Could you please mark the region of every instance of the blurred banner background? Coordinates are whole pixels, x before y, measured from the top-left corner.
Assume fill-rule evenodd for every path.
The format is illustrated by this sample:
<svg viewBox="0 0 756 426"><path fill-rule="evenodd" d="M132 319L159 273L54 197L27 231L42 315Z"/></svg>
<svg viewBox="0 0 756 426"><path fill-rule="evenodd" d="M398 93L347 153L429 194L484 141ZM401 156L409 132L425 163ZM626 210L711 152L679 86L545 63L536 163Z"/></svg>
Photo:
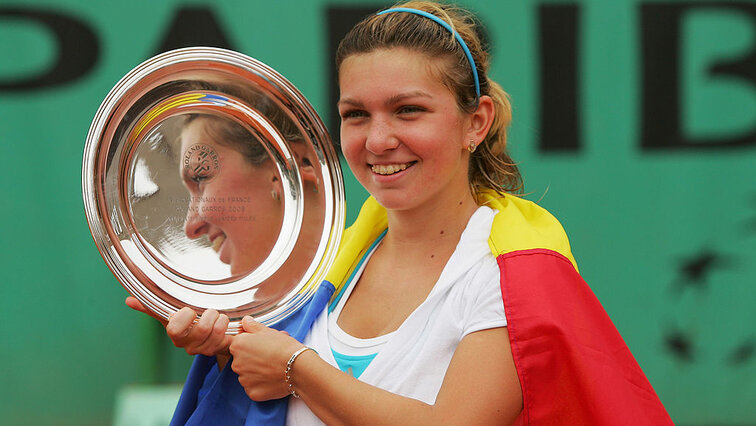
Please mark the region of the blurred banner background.
<svg viewBox="0 0 756 426"><path fill-rule="evenodd" d="M487 28L494 56L491 75L511 94L515 112L509 145L525 176L527 196L555 213L568 232L582 273L609 313L677 424L756 424L756 179L756 3L748 1L532 0L460 1L478 13ZM81 192L81 156L90 121L110 88L131 68L159 52L193 44L232 48L265 62L286 76L309 98L338 141L332 50L340 37L356 20L388 3L338 0L263 1L166 1L4 0L0 2L0 162L5 180L0 184L1 272L0 420L4 424L111 424L118 393L132 385L181 384L192 359L169 343L157 322L129 310L123 303L126 294L98 254L85 221ZM365 196L346 170L350 222Z"/></svg>

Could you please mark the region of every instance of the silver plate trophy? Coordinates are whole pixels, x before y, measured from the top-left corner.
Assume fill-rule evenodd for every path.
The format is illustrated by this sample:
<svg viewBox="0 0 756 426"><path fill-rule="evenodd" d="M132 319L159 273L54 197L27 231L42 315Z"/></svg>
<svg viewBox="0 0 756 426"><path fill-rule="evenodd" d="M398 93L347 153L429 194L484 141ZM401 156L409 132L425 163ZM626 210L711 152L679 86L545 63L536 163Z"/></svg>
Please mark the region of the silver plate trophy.
<svg viewBox="0 0 756 426"><path fill-rule="evenodd" d="M302 94L280 74L256 60L233 51L206 47L181 49L161 54L139 65L116 84L100 106L87 136L82 169L84 207L91 232L103 259L126 290L163 319L187 305L199 314L210 307L227 314L231 320L227 333L238 333L242 316L251 315L268 326L288 317L311 298L333 261L344 224L344 190L338 159L324 125Z"/></svg>

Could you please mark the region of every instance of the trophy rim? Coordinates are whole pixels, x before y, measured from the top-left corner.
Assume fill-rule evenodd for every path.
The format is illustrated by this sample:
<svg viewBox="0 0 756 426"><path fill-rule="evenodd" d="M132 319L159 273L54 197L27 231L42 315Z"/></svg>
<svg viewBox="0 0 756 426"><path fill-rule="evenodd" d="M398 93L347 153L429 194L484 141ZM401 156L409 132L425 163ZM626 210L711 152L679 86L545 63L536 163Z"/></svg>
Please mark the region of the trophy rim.
<svg viewBox="0 0 756 426"><path fill-rule="evenodd" d="M337 153L324 124L312 106L296 87L271 67L242 53L214 47L189 47L161 53L139 64L117 82L104 99L96 113L87 135L82 163L82 193L87 222L96 246L106 264L123 287L158 317L166 319L184 306L191 306L199 316L205 309L213 308L230 316L227 334L237 334L241 328L241 319L248 315L269 326L281 321L299 310L316 292L334 261L343 231L345 218L345 190ZM126 122L131 128L142 116L125 118L126 111L139 101L156 81L169 81L171 70L178 68L189 71L198 70L234 75L260 90L271 100L284 107L289 115L297 119L306 143L316 154L324 191L323 229L311 261L294 288L263 308L254 306L254 295L261 280L248 278L256 272L231 277L209 287L202 280L176 276L165 264L161 267L155 265L156 258L146 255L143 247L139 248L140 235L130 216L125 180L122 176L124 164L129 164L131 154L122 152L129 147L132 153L143 140L137 139L132 146L113 146L117 127ZM296 196L296 185L292 184L294 193L287 193L285 211L294 218L284 223L295 227L282 228L275 247L284 238L290 238L281 244L290 246L298 234L305 198ZM114 151L121 160L118 180L115 185L107 176ZM284 141L274 138L274 148L283 152L282 157L295 160ZM272 273L285 264L285 250L272 264ZM302 184L295 165L289 178ZM117 202L110 201L113 191L118 191Z"/></svg>

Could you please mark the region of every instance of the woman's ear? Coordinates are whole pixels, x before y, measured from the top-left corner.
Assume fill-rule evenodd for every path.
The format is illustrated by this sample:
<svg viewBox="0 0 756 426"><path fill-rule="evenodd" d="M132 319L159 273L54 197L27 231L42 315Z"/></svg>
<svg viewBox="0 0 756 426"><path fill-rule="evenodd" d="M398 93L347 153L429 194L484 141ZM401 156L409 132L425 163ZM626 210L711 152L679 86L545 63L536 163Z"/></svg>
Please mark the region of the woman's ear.
<svg viewBox="0 0 756 426"><path fill-rule="evenodd" d="M302 164L299 169L300 175L304 185L311 184L313 189L311 190L314 192L318 192L318 188L320 184L320 180L312 163L305 157L306 162L304 159Z"/></svg>
<svg viewBox="0 0 756 426"><path fill-rule="evenodd" d="M487 94L480 97L477 109L470 116L469 120L468 141L475 141L477 144L483 141L492 125L495 117L495 106L493 101Z"/></svg>

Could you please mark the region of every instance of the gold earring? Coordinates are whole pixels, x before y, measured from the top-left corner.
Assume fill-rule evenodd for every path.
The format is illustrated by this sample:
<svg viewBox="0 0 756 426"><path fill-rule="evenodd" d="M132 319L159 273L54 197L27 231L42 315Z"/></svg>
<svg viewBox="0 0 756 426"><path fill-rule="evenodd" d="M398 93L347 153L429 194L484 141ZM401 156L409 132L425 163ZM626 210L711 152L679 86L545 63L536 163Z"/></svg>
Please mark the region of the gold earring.
<svg viewBox="0 0 756 426"><path fill-rule="evenodd" d="M477 146L474 140L471 140L468 146L468 149L470 153L474 153L477 147Z"/></svg>

